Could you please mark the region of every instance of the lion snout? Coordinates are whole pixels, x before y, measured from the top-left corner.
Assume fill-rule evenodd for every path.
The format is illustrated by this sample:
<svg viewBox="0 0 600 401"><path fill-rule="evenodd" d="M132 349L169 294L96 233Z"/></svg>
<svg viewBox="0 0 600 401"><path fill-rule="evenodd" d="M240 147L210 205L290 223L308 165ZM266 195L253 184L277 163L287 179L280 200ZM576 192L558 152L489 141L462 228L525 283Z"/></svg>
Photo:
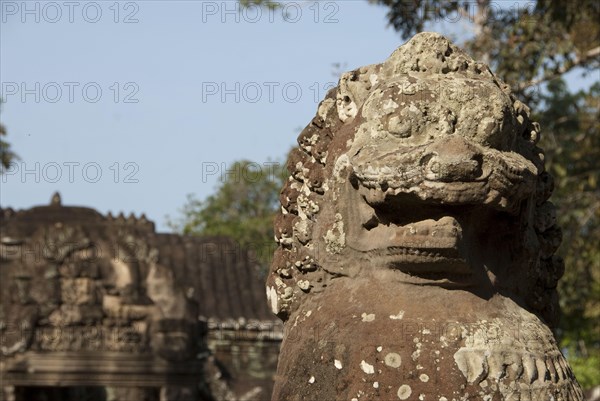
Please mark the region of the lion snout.
<svg viewBox="0 0 600 401"><path fill-rule="evenodd" d="M482 154L462 137L457 135L452 135L436 142L429 147L427 155L421 161L425 177L429 180L447 182L462 182L475 180L481 176L483 160Z"/></svg>

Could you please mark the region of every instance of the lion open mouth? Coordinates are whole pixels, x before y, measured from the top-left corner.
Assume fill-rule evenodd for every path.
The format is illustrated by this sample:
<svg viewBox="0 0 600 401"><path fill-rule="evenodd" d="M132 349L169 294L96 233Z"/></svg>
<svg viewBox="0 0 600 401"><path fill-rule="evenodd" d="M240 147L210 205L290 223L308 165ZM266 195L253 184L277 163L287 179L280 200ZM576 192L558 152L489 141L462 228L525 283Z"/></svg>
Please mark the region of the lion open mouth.
<svg viewBox="0 0 600 401"><path fill-rule="evenodd" d="M476 145L458 136L424 146L392 152L383 152L376 147L363 149L351 159L353 170L350 182L355 191L351 208L354 221L352 225L361 227L351 246L355 249L377 259L385 266L400 273L403 281L414 284L461 287L474 285L475 276L465 245L465 228L479 223L472 217L483 210L510 215L516 215L522 202L534 191L535 167L518 154L488 149L485 153ZM400 170L390 166L403 166Z"/></svg>
<svg viewBox="0 0 600 401"><path fill-rule="evenodd" d="M350 245L381 265L398 272L404 282L421 285L436 285L452 287L463 287L473 285L473 272L463 248L463 229L458 218L448 215L448 209L444 213L434 205L421 205L417 207L411 202L404 205L406 211L414 211L410 215L394 212L402 201L398 199L386 204L380 204L378 208L373 208L367 205L363 197L362 205L353 210L359 211L354 217L361 221L362 231L355 236Z"/></svg>
<svg viewBox="0 0 600 401"><path fill-rule="evenodd" d="M386 259L386 264L389 268L396 269L410 276L415 283L421 283L425 284L429 281L442 282L446 279L448 284L452 282L464 282L472 273L461 250L462 229L456 218L445 216L437 220L429 219L401 226L390 224L389 226L379 225L372 230L383 238L387 237L387 247L369 250L369 254Z"/></svg>

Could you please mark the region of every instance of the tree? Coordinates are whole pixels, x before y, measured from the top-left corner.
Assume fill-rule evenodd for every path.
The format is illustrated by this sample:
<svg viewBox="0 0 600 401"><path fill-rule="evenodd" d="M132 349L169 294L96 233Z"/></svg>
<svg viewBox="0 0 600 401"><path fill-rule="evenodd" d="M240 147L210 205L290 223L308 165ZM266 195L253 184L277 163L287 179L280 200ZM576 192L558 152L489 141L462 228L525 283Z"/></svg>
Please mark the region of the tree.
<svg viewBox="0 0 600 401"><path fill-rule="evenodd" d="M546 133L542 138L542 146L545 150L548 168L555 178L555 189L553 200L558 206L559 223L563 230L563 240L559 253L565 260L565 274L559 284L560 299L562 312L559 334L562 340L561 345L567 350L569 359L582 386L591 386L600 383L600 330L597 325L600 319L600 164L600 82L595 83L589 90L570 93L562 78L548 82L547 93L542 95L543 109L536 117Z"/></svg>
<svg viewBox="0 0 600 401"><path fill-rule="evenodd" d="M10 144L3 139L7 134L6 129L3 124L0 123L0 167L4 169L8 168L12 160L13 161L19 157L12 151ZM0 101L1 104L1 98Z"/></svg>
<svg viewBox="0 0 600 401"><path fill-rule="evenodd" d="M226 236L236 241L240 246L248 249L253 252L260 263L264 265L265 273L269 261L275 248L273 225L273 219L276 211L279 206L279 192L283 185L284 181L289 175L281 162L271 162L260 164L245 160L233 162L227 171L222 171L220 183L214 194L209 196L204 201L199 200L192 195L188 195L187 203L181 209L182 217L176 222L170 221L169 225L177 231L192 235L205 235Z"/></svg>
<svg viewBox="0 0 600 401"><path fill-rule="evenodd" d="M0 163L3 168L8 168L10 164L16 157L15 153L11 151L11 147L9 143L2 139L2 137L6 136L6 130L4 126L0 123Z"/></svg>
<svg viewBox="0 0 600 401"><path fill-rule="evenodd" d="M372 4L386 7L389 24L405 39L433 24L443 21L467 21L471 23L471 35L462 45L477 59L487 62L498 77L510 85L517 96L535 110L539 110L536 119L541 123L543 134L543 146L547 153L547 168L555 175L556 189L552 200L559 206L558 214L565 235L559 252L565 259L567 269L559 287L563 316L558 333L581 383L585 387L600 383L600 237L600 193L598 188L600 151L600 83L596 83L587 91L571 93L561 76L577 67L582 73L597 72L600 62L600 2L593 0L572 1L566 0L541 0L523 3L509 2L504 3L487 0L367 0ZM282 5L275 0L241 0L242 5L257 4L272 8Z"/></svg>

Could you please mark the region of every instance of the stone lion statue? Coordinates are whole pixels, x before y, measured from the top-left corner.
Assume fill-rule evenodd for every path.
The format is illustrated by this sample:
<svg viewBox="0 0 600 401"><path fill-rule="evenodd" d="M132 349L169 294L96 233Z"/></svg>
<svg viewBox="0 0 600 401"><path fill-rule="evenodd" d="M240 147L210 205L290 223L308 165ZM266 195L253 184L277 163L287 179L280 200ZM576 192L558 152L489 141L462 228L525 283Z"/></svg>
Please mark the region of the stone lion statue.
<svg viewBox="0 0 600 401"><path fill-rule="evenodd" d="M552 178L544 169L544 153L537 146L541 127L530 119L530 112L493 73L437 33L420 33L398 49L384 62L345 73L319 106L315 117L299 136L299 146L290 156L288 167L291 174L281 193L281 211L275 221L277 247L267 281L267 296L273 311L285 322L285 336L282 344L273 400L435 400L583 400L582 391L551 333L558 311L556 285L563 272L563 262L553 255L561 240L554 207L548 200L553 188Z"/></svg>

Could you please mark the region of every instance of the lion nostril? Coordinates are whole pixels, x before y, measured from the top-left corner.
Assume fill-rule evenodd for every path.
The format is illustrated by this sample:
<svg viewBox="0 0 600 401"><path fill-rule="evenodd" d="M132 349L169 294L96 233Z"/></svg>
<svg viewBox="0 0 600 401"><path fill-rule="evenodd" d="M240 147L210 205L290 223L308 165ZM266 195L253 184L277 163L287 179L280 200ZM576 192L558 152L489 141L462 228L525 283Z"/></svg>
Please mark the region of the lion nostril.
<svg viewBox="0 0 600 401"><path fill-rule="evenodd" d="M437 155L429 155L426 159L421 162L424 167L424 173L426 178L430 180L437 180L441 179L442 165L438 159Z"/></svg>
<svg viewBox="0 0 600 401"><path fill-rule="evenodd" d="M440 173L441 169L441 166L439 162L434 160L431 160L428 166L429 171L436 174Z"/></svg>

